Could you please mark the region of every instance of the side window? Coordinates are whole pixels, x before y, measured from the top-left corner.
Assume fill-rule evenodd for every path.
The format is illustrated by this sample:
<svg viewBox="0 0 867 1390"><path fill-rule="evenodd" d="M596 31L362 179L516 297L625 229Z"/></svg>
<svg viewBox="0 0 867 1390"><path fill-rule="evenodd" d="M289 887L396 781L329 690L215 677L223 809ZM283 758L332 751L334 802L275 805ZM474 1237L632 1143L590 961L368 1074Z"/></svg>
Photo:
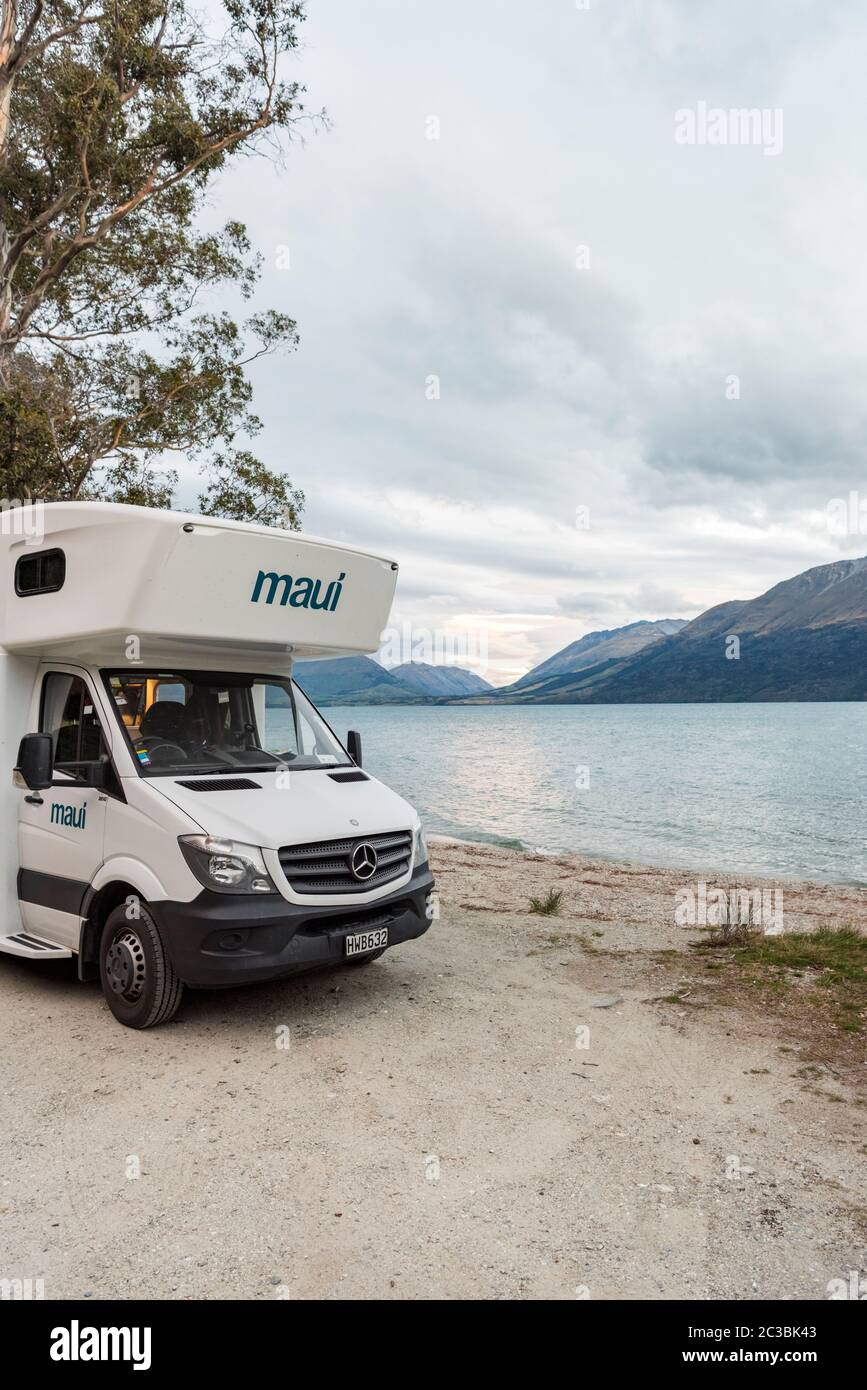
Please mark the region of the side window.
<svg viewBox="0 0 867 1390"><path fill-rule="evenodd" d="M79 778L83 777L83 770L69 764L98 760L106 750L99 721L91 694L82 678L59 672L47 674L43 683L40 731L50 733L53 741L55 764L57 770Z"/></svg>
<svg viewBox="0 0 867 1390"><path fill-rule="evenodd" d="M258 681L253 688L253 698L263 749L274 755L289 754L294 757L299 752L291 702L287 690L282 686Z"/></svg>
<svg viewBox="0 0 867 1390"><path fill-rule="evenodd" d="M15 574L15 591L19 597L56 592L64 585L66 570L65 553L59 549L52 549L32 555L21 556L16 563Z"/></svg>
<svg viewBox="0 0 867 1390"><path fill-rule="evenodd" d="M301 752L306 755L316 755L318 748L316 731L306 717L303 711L299 709L298 716L299 737L302 745ZM334 757L328 757L325 761L335 761Z"/></svg>

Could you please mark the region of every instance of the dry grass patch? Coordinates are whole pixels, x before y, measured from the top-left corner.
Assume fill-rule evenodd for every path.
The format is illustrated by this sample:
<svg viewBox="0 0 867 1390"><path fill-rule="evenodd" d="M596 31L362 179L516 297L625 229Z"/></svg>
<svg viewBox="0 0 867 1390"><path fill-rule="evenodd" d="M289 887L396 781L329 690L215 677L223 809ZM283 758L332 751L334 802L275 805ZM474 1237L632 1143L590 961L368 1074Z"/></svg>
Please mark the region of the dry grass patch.
<svg viewBox="0 0 867 1390"><path fill-rule="evenodd" d="M744 931L734 938L719 935L691 945L692 962L702 964L702 973L691 988L699 988L705 999L741 1008L753 1015L767 1012L800 1040L800 1058L859 1075L863 1084L867 1062L867 936L852 927L822 928L814 932L770 935Z"/></svg>
<svg viewBox="0 0 867 1390"><path fill-rule="evenodd" d="M534 914L549 916L554 915L560 915L563 903L563 891L550 889L543 898L533 896L529 901L529 911Z"/></svg>

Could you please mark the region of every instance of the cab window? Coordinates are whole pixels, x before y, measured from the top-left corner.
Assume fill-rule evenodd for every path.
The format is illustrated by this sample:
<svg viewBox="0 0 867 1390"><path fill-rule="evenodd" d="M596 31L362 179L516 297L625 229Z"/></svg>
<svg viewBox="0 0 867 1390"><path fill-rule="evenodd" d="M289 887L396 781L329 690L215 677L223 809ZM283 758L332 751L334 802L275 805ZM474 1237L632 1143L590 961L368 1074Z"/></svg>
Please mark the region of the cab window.
<svg viewBox="0 0 867 1390"><path fill-rule="evenodd" d="M175 775L194 771L269 770L284 763L295 769L328 767L348 762L347 755L319 715L289 678L280 679L237 673L225 673L129 670L102 673L129 745L143 776Z"/></svg>
<svg viewBox="0 0 867 1390"><path fill-rule="evenodd" d="M66 673L52 672L45 676L42 690L40 731L51 733L56 771L80 780L86 780L86 770L74 764L96 761L108 753L93 699L83 679Z"/></svg>

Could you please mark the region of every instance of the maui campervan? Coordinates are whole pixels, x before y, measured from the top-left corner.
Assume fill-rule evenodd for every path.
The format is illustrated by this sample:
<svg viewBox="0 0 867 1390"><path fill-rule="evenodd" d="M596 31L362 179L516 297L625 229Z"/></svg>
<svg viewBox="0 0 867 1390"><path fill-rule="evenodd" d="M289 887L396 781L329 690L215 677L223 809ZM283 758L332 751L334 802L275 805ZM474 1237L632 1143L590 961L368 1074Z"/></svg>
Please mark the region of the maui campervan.
<svg viewBox="0 0 867 1390"><path fill-rule="evenodd" d="M76 956L81 979L100 977L107 1004L120 1023L143 1029L173 1017L186 986L211 987L274 979L324 964L367 962L429 928L433 882L419 818L410 805L361 768L360 738L351 732L345 748L292 678L294 659L375 652L387 621L396 582L396 563L349 547L256 525L105 503L58 503L45 506L38 540L5 513L0 548L3 594L0 624L0 747L12 780L0 794L0 885L4 906L0 951L41 961Z"/></svg>

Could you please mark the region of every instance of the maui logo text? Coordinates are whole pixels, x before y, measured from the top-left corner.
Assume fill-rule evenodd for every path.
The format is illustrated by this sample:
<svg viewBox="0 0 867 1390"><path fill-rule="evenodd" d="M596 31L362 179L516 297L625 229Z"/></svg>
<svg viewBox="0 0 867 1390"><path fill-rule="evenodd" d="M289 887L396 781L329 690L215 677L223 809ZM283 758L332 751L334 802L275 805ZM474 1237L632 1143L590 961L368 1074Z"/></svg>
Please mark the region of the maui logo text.
<svg viewBox="0 0 867 1390"><path fill-rule="evenodd" d="M321 595L322 581L306 577L294 579L289 575L259 570L250 601L258 604L267 584L265 603L271 606L281 585L280 606L291 606L297 608L307 608L333 612L336 608L342 592L342 582L346 577L345 572L340 573L337 580L331 580L323 596Z"/></svg>
<svg viewBox="0 0 867 1390"><path fill-rule="evenodd" d="M83 830L85 826L86 812L86 804L79 807L52 802L50 814L50 822L72 828Z"/></svg>

